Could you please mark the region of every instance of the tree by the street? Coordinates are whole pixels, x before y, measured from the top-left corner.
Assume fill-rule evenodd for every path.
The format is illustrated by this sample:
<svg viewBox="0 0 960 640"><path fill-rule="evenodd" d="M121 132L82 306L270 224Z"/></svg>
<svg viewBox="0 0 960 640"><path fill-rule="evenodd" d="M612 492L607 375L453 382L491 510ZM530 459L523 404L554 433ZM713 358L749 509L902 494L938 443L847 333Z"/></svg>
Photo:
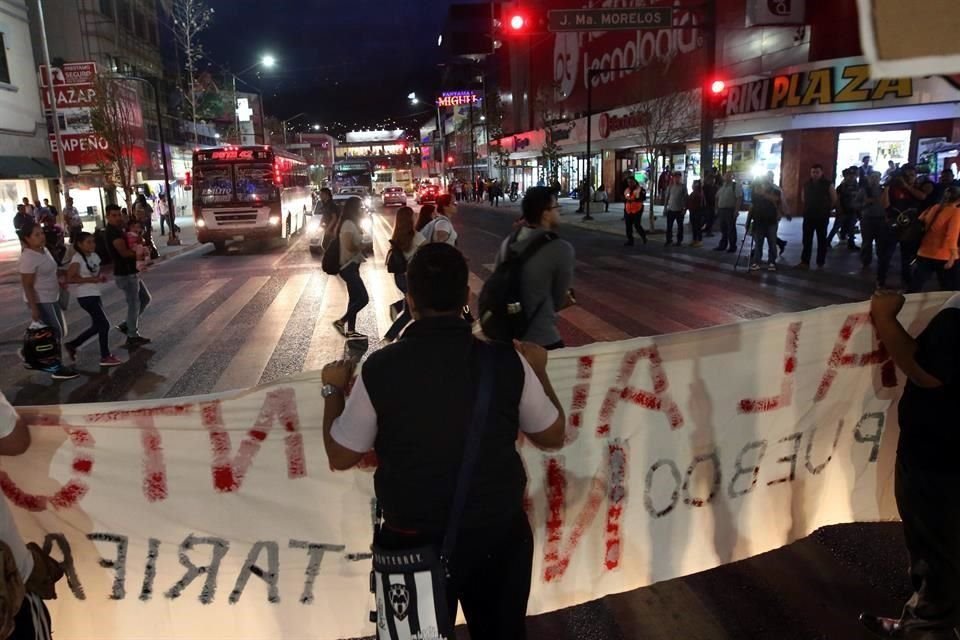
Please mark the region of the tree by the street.
<svg viewBox="0 0 960 640"><path fill-rule="evenodd" d="M93 130L107 142L107 149L103 151L98 167L108 186L121 189L128 209L132 208L131 198L134 191L136 163L133 151L135 146L142 144L142 119L139 112L138 94L133 86L122 79L105 75L97 76L95 87L95 96L91 111L91 123Z"/></svg>
<svg viewBox="0 0 960 640"><path fill-rule="evenodd" d="M194 144L198 144L197 123L202 113L203 101L207 100L206 91L199 91L195 81L199 73L198 66L204 55L203 47L199 39L200 34L208 28L214 16L214 10L206 5L205 0L174 0L172 8L173 24L173 32L178 45L183 53L183 69L186 75L186 86L183 93L185 103L190 112L193 124Z"/></svg>
<svg viewBox="0 0 960 640"><path fill-rule="evenodd" d="M541 150L540 177L547 184L552 184L559 179L560 158L562 154L562 150L557 141L557 133L568 126L568 121L559 105L558 98L559 85L555 84L539 88L536 98L535 104L545 136L543 145Z"/></svg>
<svg viewBox="0 0 960 640"><path fill-rule="evenodd" d="M655 194L658 181L659 170L656 159L668 155L672 147L683 144L698 137L700 124L700 95L695 91L679 91L646 101L637 110L642 117L638 119L640 123L637 136L639 144L646 149L648 162L651 168L651 195ZM653 225L653 206L650 210L652 229Z"/></svg>
<svg viewBox="0 0 960 640"><path fill-rule="evenodd" d="M503 146L504 130L504 106L499 91L493 86L485 95L486 107L485 111L487 136L489 153L493 156L494 164L498 172L501 183L506 182L506 170L509 160L510 150Z"/></svg>

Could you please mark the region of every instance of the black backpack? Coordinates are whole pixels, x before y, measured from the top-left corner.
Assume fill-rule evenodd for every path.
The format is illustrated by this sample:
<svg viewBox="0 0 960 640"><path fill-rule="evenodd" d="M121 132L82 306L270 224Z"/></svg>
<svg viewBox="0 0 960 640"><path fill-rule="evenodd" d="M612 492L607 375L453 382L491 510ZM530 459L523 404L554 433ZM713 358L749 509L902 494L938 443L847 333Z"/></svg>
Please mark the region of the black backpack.
<svg viewBox="0 0 960 640"><path fill-rule="evenodd" d="M408 261L404 253L395 243L392 239L390 240L391 248L386 257L386 264L387 272L393 274L405 274L408 266Z"/></svg>
<svg viewBox="0 0 960 640"><path fill-rule="evenodd" d="M94 237L95 243L95 250L100 259L100 265L113 264L113 252L110 247L107 237L107 230L104 228L100 228L95 231Z"/></svg>
<svg viewBox="0 0 960 640"><path fill-rule="evenodd" d="M324 273L331 275L338 275L340 271L340 259L339 224L337 224L334 230L333 239L323 254L321 262L321 267Z"/></svg>
<svg viewBox="0 0 960 640"><path fill-rule="evenodd" d="M558 237L555 233L546 233L533 240L521 253L508 249L504 259L484 284L479 296L479 321L484 334L491 340L506 341L523 338L528 329L529 321L539 309L525 310L522 304L522 274L525 263L543 247ZM519 231L511 236L508 246L517 240Z"/></svg>

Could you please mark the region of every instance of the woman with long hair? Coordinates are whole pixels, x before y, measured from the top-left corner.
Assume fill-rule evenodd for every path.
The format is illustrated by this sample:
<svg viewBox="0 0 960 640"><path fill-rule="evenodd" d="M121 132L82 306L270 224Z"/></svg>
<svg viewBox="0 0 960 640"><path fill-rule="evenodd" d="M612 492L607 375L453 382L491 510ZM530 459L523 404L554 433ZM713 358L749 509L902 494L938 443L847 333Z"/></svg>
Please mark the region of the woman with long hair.
<svg viewBox="0 0 960 640"><path fill-rule="evenodd" d="M450 219L458 212L458 206L449 193L444 193L437 198L436 214L430 224L420 230L427 242L435 242L446 243L456 247L457 234Z"/></svg>
<svg viewBox="0 0 960 640"><path fill-rule="evenodd" d="M908 290L911 293L921 292L927 280L936 273L940 291L954 291L957 287L956 275L958 258L958 241L960 241L960 187L950 186L945 190L941 203L928 208L919 218L926 227L917 256L911 285Z"/></svg>
<svg viewBox="0 0 960 640"><path fill-rule="evenodd" d="M24 294L23 298L29 308L33 322L44 324L52 331L57 343L58 349L67 333L67 324L59 303L60 293L60 284L58 274L58 265L46 247L46 238L41 225L32 219L27 219L20 228L20 237L23 247L18 263L18 269ZM77 377L76 373L61 365L50 372L54 379L68 379ZM58 361L61 354L57 353Z"/></svg>
<svg viewBox="0 0 960 640"><path fill-rule="evenodd" d="M392 251L402 253L405 263L409 263L416 251L425 241L423 236L414 228L414 211L409 207L401 207L396 214L395 224L392 237L390 241ZM406 307L405 298L391 305L391 314L394 318L394 322L384 336L384 340L389 341L395 340L403 329L412 320L411 315ZM396 286L405 296L407 292L407 282L406 273L394 273Z"/></svg>
<svg viewBox="0 0 960 640"><path fill-rule="evenodd" d="M363 253L364 248L363 235L360 226L362 216L361 201L357 196L347 200L343 207L339 228L340 258L340 269L339 276L347 286L348 294L348 305L344 316L333 323L334 328L343 336L349 339L366 337L356 331L356 320L358 313L369 303L369 297L359 272L359 266L365 259Z"/></svg>
<svg viewBox="0 0 960 640"><path fill-rule="evenodd" d="M422 231L433 219L437 208L431 204L424 204L421 208L417 217L415 229L418 232Z"/></svg>
<svg viewBox="0 0 960 640"><path fill-rule="evenodd" d="M109 347L109 339L110 323L104 311L101 298L101 284L106 281L106 277L101 271L101 260L95 249L95 239L92 233L80 232L77 236L74 245L76 250L69 264L67 274L67 282L75 286L74 294L80 307L91 317L92 325L78 336L64 345L70 360L75 362L78 349L88 340L95 335L99 337L100 359L100 367L113 367L123 363L111 354Z"/></svg>

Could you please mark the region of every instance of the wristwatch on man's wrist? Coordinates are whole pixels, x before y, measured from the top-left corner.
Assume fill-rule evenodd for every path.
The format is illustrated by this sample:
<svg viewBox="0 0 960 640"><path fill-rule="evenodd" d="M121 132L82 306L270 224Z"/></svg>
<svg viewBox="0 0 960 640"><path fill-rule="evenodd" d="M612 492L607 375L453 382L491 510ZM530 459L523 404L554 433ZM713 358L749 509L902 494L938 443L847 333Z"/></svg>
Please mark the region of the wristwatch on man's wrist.
<svg viewBox="0 0 960 640"><path fill-rule="evenodd" d="M321 389L321 396L326 399L335 395L344 395L344 390L332 384L327 383L323 385Z"/></svg>

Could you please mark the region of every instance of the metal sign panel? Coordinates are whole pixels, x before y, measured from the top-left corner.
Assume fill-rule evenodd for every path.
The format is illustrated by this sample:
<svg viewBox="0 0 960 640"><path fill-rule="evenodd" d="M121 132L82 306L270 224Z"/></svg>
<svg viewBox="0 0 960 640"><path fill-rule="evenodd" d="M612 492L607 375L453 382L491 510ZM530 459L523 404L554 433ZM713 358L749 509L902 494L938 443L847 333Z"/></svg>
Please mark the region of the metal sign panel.
<svg viewBox="0 0 960 640"><path fill-rule="evenodd" d="M658 29L671 26L673 19L673 8L647 8L550 10L548 14L548 29L552 32L585 31L600 31Z"/></svg>

